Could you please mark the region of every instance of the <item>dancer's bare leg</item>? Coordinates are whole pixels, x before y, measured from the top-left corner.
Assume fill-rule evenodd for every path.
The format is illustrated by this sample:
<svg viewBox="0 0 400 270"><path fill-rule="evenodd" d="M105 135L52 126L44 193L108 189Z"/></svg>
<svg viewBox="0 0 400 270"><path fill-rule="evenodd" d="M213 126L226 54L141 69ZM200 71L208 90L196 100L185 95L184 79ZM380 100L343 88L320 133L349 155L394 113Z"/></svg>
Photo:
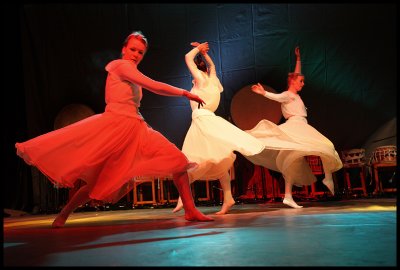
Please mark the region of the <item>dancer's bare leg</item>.
<svg viewBox="0 0 400 270"><path fill-rule="evenodd" d="M226 214L229 210L235 203L235 202L232 195L231 188L231 181L230 176L228 172L227 172L220 178L219 179L223 192L224 199L222 207L220 211L215 214L221 215Z"/></svg>
<svg viewBox="0 0 400 270"><path fill-rule="evenodd" d="M183 205L181 197L179 196L176 207L173 209L173 213L180 211L183 207Z"/></svg>
<svg viewBox="0 0 400 270"><path fill-rule="evenodd" d="M90 189L88 185L84 185L77 191L57 216L53 222L52 225L53 228L59 228L63 227L70 214L78 207L90 201L89 192Z"/></svg>
<svg viewBox="0 0 400 270"><path fill-rule="evenodd" d="M212 218L205 215L198 210L195 206L193 198L191 193L188 176L186 171L182 172L184 173L178 173L173 175L173 177L174 183L178 190L179 194L182 199L183 207L185 211L185 219L189 221L212 221L213 219Z"/></svg>
<svg viewBox="0 0 400 270"><path fill-rule="evenodd" d="M322 181L322 182L329 190L332 194L333 196L334 194L334 184L333 180L332 173L325 173L325 177Z"/></svg>
<svg viewBox="0 0 400 270"><path fill-rule="evenodd" d="M303 206L296 205L298 204L293 200L292 196L292 192L293 184L288 182L285 179L285 196L283 202L285 204L291 207L296 208L302 208Z"/></svg>

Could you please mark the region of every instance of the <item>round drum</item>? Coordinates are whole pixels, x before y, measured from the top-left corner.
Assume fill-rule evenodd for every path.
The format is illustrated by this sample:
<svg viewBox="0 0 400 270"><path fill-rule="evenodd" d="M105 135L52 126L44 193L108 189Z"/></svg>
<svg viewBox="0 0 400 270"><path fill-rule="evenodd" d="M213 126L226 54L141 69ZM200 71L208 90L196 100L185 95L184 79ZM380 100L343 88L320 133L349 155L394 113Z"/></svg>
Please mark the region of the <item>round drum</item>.
<svg viewBox="0 0 400 270"><path fill-rule="evenodd" d="M62 109L57 115L54 122L54 129L58 129L69 125L76 122L84 119L95 114L93 110L89 107L83 104L70 104L66 106L62 108Z"/></svg>
<svg viewBox="0 0 400 270"><path fill-rule="evenodd" d="M348 166L361 165L365 164L365 149L361 148L362 149L355 149L345 150L341 151L341 158L345 167Z"/></svg>
<svg viewBox="0 0 400 270"><path fill-rule="evenodd" d="M230 110L233 122L238 127L243 130L248 130L254 128L258 123L260 121L264 119L268 120L276 124L278 124L282 117L281 106L279 102L271 100L258 94L254 93L251 89L251 85L247 85L241 89L236 93L232 99L231 104ZM264 89L268 91L273 93L277 93L274 89L268 86L263 84Z"/></svg>
<svg viewBox="0 0 400 270"><path fill-rule="evenodd" d="M396 162L397 154L397 147L394 145L390 145L386 146L382 146L378 147L375 149L371 158L372 159L372 163L392 163Z"/></svg>

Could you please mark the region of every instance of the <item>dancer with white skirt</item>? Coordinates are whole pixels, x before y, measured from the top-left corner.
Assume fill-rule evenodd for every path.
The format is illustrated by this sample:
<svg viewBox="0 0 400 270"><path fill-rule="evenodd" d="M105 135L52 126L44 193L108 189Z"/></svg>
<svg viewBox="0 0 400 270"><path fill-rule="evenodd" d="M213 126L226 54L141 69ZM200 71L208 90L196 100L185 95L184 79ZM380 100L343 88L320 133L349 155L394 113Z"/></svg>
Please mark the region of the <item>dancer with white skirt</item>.
<svg viewBox="0 0 400 270"><path fill-rule="evenodd" d="M282 173L285 180L285 196L283 203L294 208L302 208L292 199L292 189L293 185L299 186L312 184L317 180L304 156L319 156L321 159L325 176L322 182L334 195L334 186L332 173L342 168L342 163L338 154L332 142L313 127L307 123L307 110L298 92L301 91L304 85L304 76L301 72L300 48L296 46L295 53L297 58L295 71L288 74L288 89L281 93L277 94L266 91L260 83L252 86L252 91L265 97L281 103L282 113L286 120L283 124L279 125L267 120L261 120L253 129L246 131L261 141L267 146L271 144L271 139L276 138L280 140L275 146L281 146L282 150L271 150L267 149L259 155L253 156L246 156L246 158L256 164ZM293 144L295 141L298 145L295 150L286 150L288 144Z"/></svg>
<svg viewBox="0 0 400 270"><path fill-rule="evenodd" d="M244 131L238 128L223 118L213 114L219 105L220 99L220 93L224 90L217 76L215 66L212 60L208 54L209 46L207 42L203 43L194 42L190 44L195 47L185 55L185 61L194 79L194 85L190 92L197 95L205 101L205 105L200 108L196 102L190 102L192 110L192 122L184 141L182 151L191 162L195 162L199 165L196 169L189 171L189 178L190 184L196 180L219 180L223 191L223 204L221 210L215 214L226 214L235 203L231 191L231 178L229 172L236 158L234 150L244 155L251 156L259 153L265 148L261 142ZM177 212L182 208L182 203L179 197L176 208L172 211Z"/></svg>

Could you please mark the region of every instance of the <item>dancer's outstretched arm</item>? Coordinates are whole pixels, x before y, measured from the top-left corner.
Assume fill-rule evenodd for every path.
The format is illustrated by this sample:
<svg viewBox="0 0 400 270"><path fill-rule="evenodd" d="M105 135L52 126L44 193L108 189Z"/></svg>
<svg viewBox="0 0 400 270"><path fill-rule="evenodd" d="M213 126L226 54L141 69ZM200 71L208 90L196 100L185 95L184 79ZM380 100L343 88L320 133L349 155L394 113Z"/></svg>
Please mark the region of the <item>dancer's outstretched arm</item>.
<svg viewBox="0 0 400 270"><path fill-rule="evenodd" d="M148 77L142 73L137 69L137 66L130 61L126 60L121 60L119 64L109 67L107 71L117 74L121 79L141 86L146 89L157 94L167 96L184 96L191 100L193 100L203 105L204 101L197 96L181 88L176 87L165 83L154 80Z"/></svg>
<svg viewBox="0 0 400 270"><path fill-rule="evenodd" d="M263 86L259 83L255 85L252 85L251 90L256 93L264 96L265 97L270 99L281 103L285 103L291 101L291 98L287 92L283 92L278 94L269 92L265 90Z"/></svg>

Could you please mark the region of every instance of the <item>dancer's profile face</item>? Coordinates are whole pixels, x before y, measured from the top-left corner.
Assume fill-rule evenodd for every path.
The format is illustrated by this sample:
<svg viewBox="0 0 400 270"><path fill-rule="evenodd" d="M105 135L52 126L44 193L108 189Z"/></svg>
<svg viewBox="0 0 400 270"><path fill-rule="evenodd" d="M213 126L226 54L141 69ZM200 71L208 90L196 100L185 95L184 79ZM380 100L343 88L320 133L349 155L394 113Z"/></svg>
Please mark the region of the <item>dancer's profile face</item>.
<svg viewBox="0 0 400 270"><path fill-rule="evenodd" d="M141 62L146 52L147 48L143 41L137 38L133 37L132 37L122 49L122 59L132 61L137 65Z"/></svg>
<svg viewBox="0 0 400 270"><path fill-rule="evenodd" d="M303 88L304 84L304 76L297 76L296 79L292 80L292 84L294 87L296 91L300 91Z"/></svg>

